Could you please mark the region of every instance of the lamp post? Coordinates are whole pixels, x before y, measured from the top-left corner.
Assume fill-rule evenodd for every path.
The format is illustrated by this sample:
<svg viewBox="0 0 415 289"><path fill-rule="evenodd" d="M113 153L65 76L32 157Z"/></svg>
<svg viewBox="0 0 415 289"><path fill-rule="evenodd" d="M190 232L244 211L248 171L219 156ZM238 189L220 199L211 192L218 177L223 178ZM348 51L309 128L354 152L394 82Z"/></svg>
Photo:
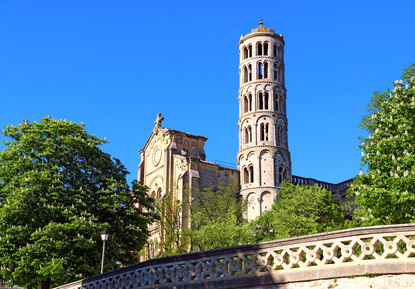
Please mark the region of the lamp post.
<svg viewBox="0 0 415 289"><path fill-rule="evenodd" d="M108 232L104 229L101 233L101 238L103 242L102 256L101 269L101 274L103 273L104 259L105 246L105 242L108 238Z"/></svg>

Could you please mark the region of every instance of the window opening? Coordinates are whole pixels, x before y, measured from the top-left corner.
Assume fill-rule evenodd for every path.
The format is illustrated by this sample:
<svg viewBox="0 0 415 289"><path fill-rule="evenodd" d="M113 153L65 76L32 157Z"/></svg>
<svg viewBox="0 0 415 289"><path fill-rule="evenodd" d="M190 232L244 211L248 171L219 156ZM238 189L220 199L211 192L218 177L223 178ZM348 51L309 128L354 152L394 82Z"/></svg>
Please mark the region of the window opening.
<svg viewBox="0 0 415 289"><path fill-rule="evenodd" d="M275 94L275 111L279 111L279 98L278 94Z"/></svg>
<svg viewBox="0 0 415 289"><path fill-rule="evenodd" d="M249 142L248 129L246 128L244 128L244 132L245 140L244 142L245 144Z"/></svg>
<svg viewBox="0 0 415 289"><path fill-rule="evenodd" d="M264 43L263 47L264 53L264 55L268 55L268 43Z"/></svg>
<svg viewBox="0 0 415 289"><path fill-rule="evenodd" d="M259 94L259 109L264 109L263 95L261 91Z"/></svg>
<svg viewBox="0 0 415 289"><path fill-rule="evenodd" d="M266 61L264 64L264 69L263 73L264 75L264 79L267 79L268 77L268 64Z"/></svg>
<svg viewBox="0 0 415 289"><path fill-rule="evenodd" d="M263 77L263 67L262 63L259 63L258 66L258 79L262 79Z"/></svg>
<svg viewBox="0 0 415 289"><path fill-rule="evenodd" d="M248 57L248 51L247 47L244 47L243 51L244 55L244 59L247 59Z"/></svg>
<svg viewBox="0 0 415 289"><path fill-rule="evenodd" d="M268 106L269 94L270 93L266 92L264 94L264 109L268 109Z"/></svg>
<svg viewBox="0 0 415 289"><path fill-rule="evenodd" d="M274 64L274 80L277 80L278 76L278 73L277 64Z"/></svg>
<svg viewBox="0 0 415 289"><path fill-rule="evenodd" d="M265 126L265 141L267 141L270 139L268 138L269 132L269 126L268 122Z"/></svg>
<svg viewBox="0 0 415 289"><path fill-rule="evenodd" d="M250 183L253 183L254 181L254 175L253 166L251 166L250 165L249 170Z"/></svg>
<svg viewBox="0 0 415 289"><path fill-rule="evenodd" d="M257 55L262 55L262 43L258 43L257 48Z"/></svg>
<svg viewBox="0 0 415 289"><path fill-rule="evenodd" d="M243 183L245 184L249 183L249 173L247 168L245 166L244 171L244 176Z"/></svg>
<svg viewBox="0 0 415 289"><path fill-rule="evenodd" d="M279 183L281 184L283 180L283 168L281 165L279 168Z"/></svg>

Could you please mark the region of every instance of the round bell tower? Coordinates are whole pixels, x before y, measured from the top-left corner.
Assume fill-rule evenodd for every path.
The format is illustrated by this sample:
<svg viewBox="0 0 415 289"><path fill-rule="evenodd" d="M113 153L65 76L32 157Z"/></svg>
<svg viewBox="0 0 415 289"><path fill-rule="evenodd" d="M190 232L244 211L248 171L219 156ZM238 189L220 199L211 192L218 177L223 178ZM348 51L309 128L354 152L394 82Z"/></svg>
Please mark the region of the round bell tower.
<svg viewBox="0 0 415 289"><path fill-rule="evenodd" d="M248 220L254 219L270 208L277 198L277 192L281 185L282 181L291 179L291 161L287 136L286 95L284 57L284 44L283 36L275 33L273 29L265 28L261 20L258 27L246 35L242 35L238 46L240 58L239 71L240 75L239 102L239 120L238 124L239 136L238 168L240 172L241 195L249 199L247 215Z"/></svg>

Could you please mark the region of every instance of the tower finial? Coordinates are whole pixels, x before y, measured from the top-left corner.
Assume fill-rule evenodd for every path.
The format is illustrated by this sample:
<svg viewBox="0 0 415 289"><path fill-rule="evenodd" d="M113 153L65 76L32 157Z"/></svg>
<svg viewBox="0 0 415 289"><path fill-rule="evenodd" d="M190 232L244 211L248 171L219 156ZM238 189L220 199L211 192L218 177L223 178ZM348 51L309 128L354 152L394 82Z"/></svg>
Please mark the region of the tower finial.
<svg viewBox="0 0 415 289"><path fill-rule="evenodd" d="M260 21L259 25L263 26L263 22L261 18Z"/></svg>

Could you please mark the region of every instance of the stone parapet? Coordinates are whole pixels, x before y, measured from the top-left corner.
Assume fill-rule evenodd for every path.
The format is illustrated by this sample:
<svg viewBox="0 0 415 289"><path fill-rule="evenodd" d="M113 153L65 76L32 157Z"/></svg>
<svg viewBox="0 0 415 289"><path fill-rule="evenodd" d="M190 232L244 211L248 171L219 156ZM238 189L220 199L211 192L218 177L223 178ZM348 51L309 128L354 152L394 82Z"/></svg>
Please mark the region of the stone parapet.
<svg viewBox="0 0 415 289"><path fill-rule="evenodd" d="M101 288L118 288L122 289L141 288L213 288L304 288L293 286L298 283L321 280L337 280L341 278L352 279L358 276L374 276L394 274L415 274L415 224L403 224L399 225L368 227L351 229L241 246L151 260L58 287L60 289ZM332 288L319 286L313 288ZM402 288L388 286L384 288ZM394 284L401 284L392 280Z"/></svg>
<svg viewBox="0 0 415 289"><path fill-rule="evenodd" d="M301 185L305 185L312 186L316 184L321 187L323 187L329 191L330 191L341 201L346 199L347 195L347 190L349 187L353 182L353 178L342 182L337 184L330 183L321 181L311 178L307 178L293 175L291 179L291 183L295 185L299 184Z"/></svg>

